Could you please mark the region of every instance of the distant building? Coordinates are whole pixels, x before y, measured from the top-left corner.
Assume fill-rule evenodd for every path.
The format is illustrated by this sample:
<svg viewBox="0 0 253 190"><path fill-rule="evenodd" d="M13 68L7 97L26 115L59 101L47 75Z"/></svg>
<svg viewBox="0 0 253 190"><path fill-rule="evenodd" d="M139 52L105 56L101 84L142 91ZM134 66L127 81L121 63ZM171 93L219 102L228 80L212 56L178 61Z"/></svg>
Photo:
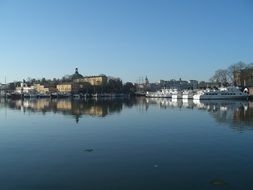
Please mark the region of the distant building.
<svg viewBox="0 0 253 190"><path fill-rule="evenodd" d="M252 95L253 95L253 68L248 68L246 69L242 69L244 70L234 72L234 79L235 85L242 87L245 87L249 89L249 94Z"/></svg>
<svg viewBox="0 0 253 190"><path fill-rule="evenodd" d="M145 81L145 85L148 86L149 85L149 81L146 75Z"/></svg>
<svg viewBox="0 0 253 190"><path fill-rule="evenodd" d="M61 84L58 84L56 87L58 91L58 92L63 93L71 93L73 89L73 84L71 83L65 83Z"/></svg>
<svg viewBox="0 0 253 190"><path fill-rule="evenodd" d="M85 91L85 90L89 85L94 86L101 86L106 85L108 81L108 77L104 75L94 76L88 76L84 77L78 72L78 68L76 68L75 72L73 75L69 76L69 81L61 84L58 84L56 87L57 91L61 93L78 93L81 91ZM40 89L43 90L43 89L44 88Z"/></svg>
<svg viewBox="0 0 253 190"><path fill-rule="evenodd" d="M197 89L198 87L198 81L196 80L189 80L189 84L192 89Z"/></svg>
<svg viewBox="0 0 253 190"><path fill-rule="evenodd" d="M50 92L49 87L45 87L45 85L37 84L34 85L36 91L39 93L46 94Z"/></svg>
<svg viewBox="0 0 253 190"><path fill-rule="evenodd" d="M35 93L35 87L33 86L29 86L25 83L22 82L20 85L21 86L16 87L16 88L15 92L20 94L27 93Z"/></svg>
<svg viewBox="0 0 253 190"><path fill-rule="evenodd" d="M159 84L162 88L165 84L165 80L159 80L157 83L158 86Z"/></svg>
<svg viewBox="0 0 253 190"><path fill-rule="evenodd" d="M101 86L106 85L108 81L108 77L104 75L100 75L98 76L88 76L77 79L74 80L74 83L88 83L92 85L93 86Z"/></svg>
<svg viewBox="0 0 253 190"><path fill-rule="evenodd" d="M221 87L221 84L216 82L210 82L200 81L198 84L198 88L201 89L212 88L216 88Z"/></svg>
<svg viewBox="0 0 253 190"><path fill-rule="evenodd" d="M178 80L176 80L172 79L168 81L160 81L163 83L161 83L163 87L174 89L187 89L191 87L188 81L185 81L181 80L181 78Z"/></svg>
<svg viewBox="0 0 253 190"><path fill-rule="evenodd" d="M207 88L207 83L204 81L200 81L198 84L198 88L201 89Z"/></svg>
<svg viewBox="0 0 253 190"><path fill-rule="evenodd" d="M242 69L244 70L234 72L234 76L235 84L242 87L253 87L253 70L252 68L250 69Z"/></svg>
<svg viewBox="0 0 253 190"><path fill-rule="evenodd" d="M87 83L61 83L63 84L58 84L56 87L57 91L64 94L69 93L79 93L80 91L85 89L87 85Z"/></svg>

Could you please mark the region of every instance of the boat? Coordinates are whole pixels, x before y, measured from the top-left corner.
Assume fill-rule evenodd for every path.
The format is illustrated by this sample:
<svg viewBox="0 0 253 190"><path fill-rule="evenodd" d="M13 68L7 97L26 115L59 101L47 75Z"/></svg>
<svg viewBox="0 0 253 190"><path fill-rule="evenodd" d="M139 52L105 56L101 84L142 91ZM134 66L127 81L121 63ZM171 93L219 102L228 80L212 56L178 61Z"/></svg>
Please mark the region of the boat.
<svg viewBox="0 0 253 190"><path fill-rule="evenodd" d="M221 88L217 90L210 90L200 91L196 94L193 97L194 100L203 100L228 99L246 99L250 96L249 95L246 90L246 89L242 92L238 87L230 86L232 87Z"/></svg>
<svg viewBox="0 0 253 190"><path fill-rule="evenodd" d="M155 92L148 92L146 93L146 97L157 98L170 98L172 97L172 93L170 89L168 89L164 88L164 89L159 90Z"/></svg>
<svg viewBox="0 0 253 190"><path fill-rule="evenodd" d="M183 91L182 95L182 99L193 99L194 94L192 90L186 90L184 91Z"/></svg>
<svg viewBox="0 0 253 190"><path fill-rule="evenodd" d="M15 100L22 99L23 95L22 97L22 94L15 92L11 92L13 93L7 93L6 96L7 98Z"/></svg>
<svg viewBox="0 0 253 190"><path fill-rule="evenodd" d="M51 97L52 99L57 98L58 98L58 93L54 92L52 94L51 92Z"/></svg>
<svg viewBox="0 0 253 190"><path fill-rule="evenodd" d="M37 93L37 98L50 98L52 96L50 94L42 93Z"/></svg>
<svg viewBox="0 0 253 190"><path fill-rule="evenodd" d="M72 97L73 99L77 100L81 99L81 95L79 94L73 94Z"/></svg>
<svg viewBox="0 0 253 190"><path fill-rule="evenodd" d="M172 93L172 99L182 99L182 95L183 95L182 91L175 89L174 89Z"/></svg>

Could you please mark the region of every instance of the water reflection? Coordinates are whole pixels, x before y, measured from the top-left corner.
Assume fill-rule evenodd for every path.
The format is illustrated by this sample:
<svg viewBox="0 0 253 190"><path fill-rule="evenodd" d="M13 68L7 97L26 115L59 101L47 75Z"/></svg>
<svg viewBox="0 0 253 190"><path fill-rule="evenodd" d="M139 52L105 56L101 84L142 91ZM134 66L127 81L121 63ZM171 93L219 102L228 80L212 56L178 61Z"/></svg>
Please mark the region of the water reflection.
<svg viewBox="0 0 253 190"><path fill-rule="evenodd" d="M118 99L92 99L82 100L60 99L59 100L53 99L44 99L10 100L0 100L0 107L6 107L10 109L19 110L25 113L33 113L40 112L44 114L48 112L59 113L66 115L72 115L76 120L77 123L81 116L85 115L95 117L104 117L110 114L119 113L123 108L123 106L127 107L131 107L137 103L135 99L122 99L116 98Z"/></svg>
<svg viewBox="0 0 253 190"><path fill-rule="evenodd" d="M253 102L245 101L224 100L206 101L164 99L140 98L133 98L121 99L118 98L114 99L89 99L80 101L76 100L64 99L57 100L45 99L23 100L0 100L0 108L6 108L10 109L19 110L25 113L34 113L39 112L45 114L48 112L59 113L66 115L72 115L77 123L82 116L103 117L113 114L121 112L125 108L130 108L134 106L138 106L139 110L143 112L149 111L149 107L152 105L154 106L158 106L163 109L192 109L206 111L214 118L216 122L221 123L227 123L232 127L239 130L246 129L253 129Z"/></svg>
<svg viewBox="0 0 253 190"><path fill-rule="evenodd" d="M230 100L190 100L158 99L154 99L150 98L152 99L147 99L147 104L158 104L161 108L168 109L177 108L196 109L206 111L208 111L213 118L214 118L216 122L221 123L225 123L230 124L231 127L236 129L239 130L249 129L253 129L253 102L248 101Z"/></svg>

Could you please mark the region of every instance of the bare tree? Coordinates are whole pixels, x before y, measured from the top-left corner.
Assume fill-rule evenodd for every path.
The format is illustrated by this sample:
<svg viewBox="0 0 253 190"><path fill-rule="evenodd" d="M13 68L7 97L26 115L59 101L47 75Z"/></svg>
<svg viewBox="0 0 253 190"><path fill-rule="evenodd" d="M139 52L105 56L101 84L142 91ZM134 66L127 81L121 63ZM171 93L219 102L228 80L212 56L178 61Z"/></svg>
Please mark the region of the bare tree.
<svg viewBox="0 0 253 190"><path fill-rule="evenodd" d="M216 70L214 75L213 76L210 80L211 81L217 83L221 84L219 85L227 86L229 83L228 70L224 69L218 69L220 70Z"/></svg>
<svg viewBox="0 0 253 190"><path fill-rule="evenodd" d="M246 68L247 66L247 64L241 61L237 62L239 63L232 64L232 65L228 67L227 72L228 70L228 74L229 82L235 84L235 80L234 76L235 72L237 72L241 71L241 70Z"/></svg>

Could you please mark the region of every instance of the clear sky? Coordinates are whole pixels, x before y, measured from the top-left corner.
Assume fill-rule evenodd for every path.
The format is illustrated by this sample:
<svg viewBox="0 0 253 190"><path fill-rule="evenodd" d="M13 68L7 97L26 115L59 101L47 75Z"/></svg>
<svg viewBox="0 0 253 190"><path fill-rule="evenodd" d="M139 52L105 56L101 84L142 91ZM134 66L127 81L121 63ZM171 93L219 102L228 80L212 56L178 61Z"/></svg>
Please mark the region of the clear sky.
<svg viewBox="0 0 253 190"><path fill-rule="evenodd" d="M0 82L4 82L5 74L7 77L7 81L18 80L29 77L36 78L59 78L67 74L72 74L77 66L81 74L86 75L104 74L122 78L124 82L129 81L136 82L140 76L147 76L152 81L163 79L186 79L209 80L214 71L221 68L226 68L231 64L241 61L248 63L253 61L253 0L247 0L79 0L9 0L0 0Z"/></svg>

